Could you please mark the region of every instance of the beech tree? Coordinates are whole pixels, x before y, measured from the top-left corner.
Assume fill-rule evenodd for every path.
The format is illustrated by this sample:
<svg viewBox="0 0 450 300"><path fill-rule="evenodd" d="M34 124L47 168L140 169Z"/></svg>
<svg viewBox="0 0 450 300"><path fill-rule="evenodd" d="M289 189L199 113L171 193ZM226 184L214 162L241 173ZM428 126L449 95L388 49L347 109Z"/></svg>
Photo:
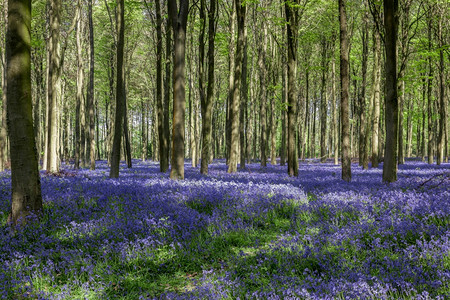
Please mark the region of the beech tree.
<svg viewBox="0 0 450 300"><path fill-rule="evenodd" d="M239 144L239 126L240 100L240 96L242 65L244 45L244 32L246 9L245 4L240 0L235 0L235 7L237 14L238 35L236 43L236 52L234 68L234 74L233 95L231 103L230 117L231 131L230 155L229 162L228 173L232 173L237 171Z"/></svg>
<svg viewBox="0 0 450 300"><path fill-rule="evenodd" d="M123 67L124 55L124 5L124 0L117 0L117 30L118 34L117 45L117 61L116 94L116 104L114 128L113 144L111 158L110 178L119 178L119 173L121 146L123 126L125 102L124 65Z"/></svg>
<svg viewBox="0 0 450 300"><path fill-rule="evenodd" d="M174 50L173 89L173 108L172 159L172 163L170 175L170 179L184 179L184 175L185 123L185 63L186 41L186 32L189 4L189 0L168 0L168 11L171 22L174 39Z"/></svg>
<svg viewBox="0 0 450 300"><path fill-rule="evenodd" d="M20 219L32 213L39 215L43 211L40 181L32 117L31 80L31 0L8 0L8 25L6 39L6 72L8 89L7 90L7 102L8 130L11 148L10 154L11 158L11 184L12 190L11 213L8 220L14 224L25 221Z"/></svg>
<svg viewBox="0 0 450 300"><path fill-rule="evenodd" d="M398 107L397 84L397 41L398 19L398 0L384 0L384 18L385 40L385 51L386 55L385 68L386 75L385 90L385 101L386 105L385 114L386 141L385 146L385 152L383 168L383 182L393 182L397 180L397 168L398 124Z"/></svg>
<svg viewBox="0 0 450 300"><path fill-rule="evenodd" d="M208 174L208 165L210 161L210 155L212 152L211 136L212 122L212 113L214 90L214 65L215 45L214 41L216 32L215 27L216 17L216 0L210 0L210 4L208 16L209 23L208 28L208 82L206 97L201 103L202 117L202 139L201 162L201 167L200 172L203 174Z"/></svg>
<svg viewBox="0 0 450 300"><path fill-rule="evenodd" d="M341 149L342 179L346 181L351 181L351 160L350 141L349 106L349 83L350 79L349 68L349 51L347 27L346 7L345 0L339 0L339 9L340 31L340 68L341 90Z"/></svg>

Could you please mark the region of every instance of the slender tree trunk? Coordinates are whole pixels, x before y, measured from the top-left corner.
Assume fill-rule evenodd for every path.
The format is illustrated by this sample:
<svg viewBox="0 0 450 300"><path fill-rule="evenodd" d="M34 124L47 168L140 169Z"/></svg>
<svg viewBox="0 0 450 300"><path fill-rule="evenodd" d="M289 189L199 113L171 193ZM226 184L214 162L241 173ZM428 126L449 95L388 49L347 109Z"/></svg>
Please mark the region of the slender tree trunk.
<svg viewBox="0 0 450 300"><path fill-rule="evenodd" d="M1 55L2 63L1 83L2 93L2 113L1 117L0 140L0 172L4 171L6 167L7 161L7 121L7 95L6 60L6 53L2 51Z"/></svg>
<svg viewBox="0 0 450 300"><path fill-rule="evenodd" d="M47 135L47 165L43 168L50 172L59 172L58 143L58 103L61 93L61 69L60 26L61 0L50 0L50 30L51 40L50 44L49 79L48 93L49 93L48 99L49 103L48 106L49 110L48 112Z"/></svg>
<svg viewBox="0 0 450 300"><path fill-rule="evenodd" d="M372 116L372 167L378 167L379 157L378 146L379 134L380 106L380 86L381 68L380 59L381 45L380 36L377 30L375 28L373 33L374 47L374 58L373 77L372 100L373 111Z"/></svg>
<svg viewBox="0 0 450 300"><path fill-rule="evenodd" d="M338 141L339 137L338 132L338 128L336 98L336 82L335 75L336 77L335 65L335 61L333 58L332 63L332 132L333 138L334 164L337 165L339 164L339 148Z"/></svg>
<svg viewBox="0 0 450 300"><path fill-rule="evenodd" d="M297 36L299 20L298 3L293 4L286 2L285 5L285 10L287 25L286 27L287 31L287 67L288 71L287 75L288 91L288 109L287 113L288 117L288 141L287 145L288 161L288 176L298 176L298 163L297 156L295 152L295 123L297 112L297 107L296 99L297 95L296 84L297 58L297 42L298 44Z"/></svg>
<svg viewBox="0 0 450 300"><path fill-rule="evenodd" d="M326 88L328 68L328 50L329 44L325 37L322 37L322 78L321 85L320 116L321 120L320 155L320 162L325 163L327 158L326 147L327 111L327 101Z"/></svg>
<svg viewBox="0 0 450 300"><path fill-rule="evenodd" d="M233 173L237 171L239 144L239 128L240 96L243 54L245 40L244 34L245 20L246 8L241 0L235 0L235 7L237 15L237 20L238 34L236 46L236 51L234 69L234 73L233 95L231 103L230 119L231 129L231 139L228 173Z"/></svg>
<svg viewBox="0 0 450 300"><path fill-rule="evenodd" d="M433 111L434 102L432 97L433 73L433 65L432 58L430 55L428 58L428 76L427 89L428 111L428 164L432 164L434 160L434 126L433 117L434 109ZM431 22L432 22L431 12L430 12L428 28L428 50L431 54L432 48L432 43L431 45L432 35L432 26Z"/></svg>
<svg viewBox="0 0 450 300"><path fill-rule="evenodd" d="M209 159L212 152L211 137L211 132L212 122L211 124L214 90L214 79L215 45L214 41L215 37L215 26L216 4L217 0L210 0L210 7L208 17L209 21L208 36L208 84L205 102L201 102L202 116L202 140L201 163L201 167L200 172L205 175L208 174L208 164L213 161Z"/></svg>
<svg viewBox="0 0 450 300"><path fill-rule="evenodd" d="M31 212L39 215L43 211L38 165L33 126L31 90L31 38L30 34L31 22L31 0L8 0L8 19L6 39L6 50L7 96L7 119L11 149L11 186L12 190L11 211L8 221L14 224L25 221L20 219L25 217Z"/></svg>
<svg viewBox="0 0 450 300"><path fill-rule="evenodd" d="M271 94L271 104L270 102L271 107L270 124L271 124L270 128L271 134L271 144L270 142L271 163L272 165L276 165L276 143L277 123L277 119L275 105L275 90L273 90ZM277 75L274 69L273 72L272 85L274 86L276 85Z"/></svg>
<svg viewBox="0 0 450 300"><path fill-rule="evenodd" d="M287 73L287 69L283 67L282 76L282 96L281 94L283 107L281 113L281 125L282 129L281 130L282 134L281 135L280 156L280 165L283 166L286 164L286 139L287 131L286 133L287 128L286 123L286 111L285 111L287 96L286 98L287 92L287 79L286 81Z"/></svg>
<svg viewBox="0 0 450 300"><path fill-rule="evenodd" d="M173 57L172 45L172 22L171 18L167 18L167 21L165 33L166 40L165 49L165 68L164 91L164 116L163 120L164 124L163 127L164 135L165 152L161 152L163 148L160 149L161 164L160 169L161 172L166 172L169 167L169 154L171 150L170 139L170 115L170 96L171 84L173 83L171 66Z"/></svg>
<svg viewBox="0 0 450 300"><path fill-rule="evenodd" d="M407 116L407 142L406 155L407 157L411 157L412 153L412 140L413 130L412 117L414 104L412 99L409 97ZM421 135L418 135L418 139L420 136Z"/></svg>
<svg viewBox="0 0 450 300"><path fill-rule="evenodd" d="M174 81L173 94L173 115L172 166L170 176L171 179L184 179L184 156L185 124L185 72L186 30L189 5L189 0L180 0L179 7L176 0L169 0L168 3L169 18L171 19L172 28L174 35L174 64L173 77Z"/></svg>
<svg viewBox="0 0 450 300"><path fill-rule="evenodd" d="M117 0L117 30L118 34L117 51L117 67L116 90L116 100L113 143L111 159L110 178L119 178L119 172L121 152L121 145L123 126L125 101L124 78L124 24L124 0Z"/></svg>
<svg viewBox="0 0 450 300"><path fill-rule="evenodd" d="M340 37L340 65L341 87L341 137L342 149L341 153L342 157L341 159L342 163L342 179L348 182L352 181L351 180L350 134L349 117L349 82L350 78L349 73L349 49L347 29L347 21L345 0L339 0Z"/></svg>
<svg viewBox="0 0 450 300"><path fill-rule="evenodd" d="M446 120L446 112L445 105L446 107L445 94L445 82L444 77L445 71L443 43L442 24L443 20L443 15L439 18L438 31L439 53L439 116L439 124L437 146L437 165L440 165L444 160L445 126Z"/></svg>
<svg viewBox="0 0 450 300"><path fill-rule="evenodd" d="M248 27L244 26L244 38L243 36L244 43L243 48L242 71L241 82L242 86L241 93L242 101L240 109L240 123L239 127L240 135L240 169L245 169L245 161L247 153L246 131L248 135L248 118L244 118L247 112L248 92L247 74L248 54L247 28Z"/></svg>
<svg viewBox="0 0 450 300"><path fill-rule="evenodd" d="M397 41L398 19L398 0L385 0L384 5L385 46L386 58L385 65L386 73L385 94L386 92L385 101L385 126L386 134L385 151L383 169L383 182L393 182L397 180L398 126L398 116L397 75Z"/></svg>
<svg viewBox="0 0 450 300"><path fill-rule="evenodd" d="M160 172L166 172L168 168L168 162L166 153L168 152L168 142L164 133L164 120L165 116L163 110L162 79L162 21L160 0L155 0L156 16L156 31L157 35L156 48L156 103L158 119L159 153Z"/></svg>
<svg viewBox="0 0 450 300"><path fill-rule="evenodd" d="M265 24L263 24L263 32L262 43L259 47L259 52L258 63L260 71L260 90L259 88L260 95L259 100L260 98L260 142L261 162L261 166L265 167L267 162L266 147L266 119L266 107L267 103L266 95L267 97L266 86L266 62L267 38L267 29Z"/></svg>
<svg viewBox="0 0 450 300"><path fill-rule="evenodd" d="M235 37L235 24L237 16L237 10L235 6L235 1L233 0L232 3L232 11L230 16L229 25L230 38L229 57L229 78L228 93L226 109L226 124L225 129L226 151L226 160L228 165L231 151L231 104L233 96L234 88L235 62L235 50L234 45L236 44Z"/></svg>
<svg viewBox="0 0 450 300"><path fill-rule="evenodd" d="M94 93L94 62L95 64L94 55L94 32L92 14L92 0L88 0L88 14L89 36L89 51L90 55L89 60L89 83L87 97L89 121L90 158L90 170L95 170L95 128Z"/></svg>
<svg viewBox="0 0 450 300"><path fill-rule="evenodd" d="M369 52L368 46L369 42L368 10L366 9L363 19L362 46L363 46L362 59L362 82L360 95L359 100L360 127L359 130L359 158L360 164L366 171L368 168L368 162L367 143L366 130L367 132L366 115L366 104L367 64Z"/></svg>

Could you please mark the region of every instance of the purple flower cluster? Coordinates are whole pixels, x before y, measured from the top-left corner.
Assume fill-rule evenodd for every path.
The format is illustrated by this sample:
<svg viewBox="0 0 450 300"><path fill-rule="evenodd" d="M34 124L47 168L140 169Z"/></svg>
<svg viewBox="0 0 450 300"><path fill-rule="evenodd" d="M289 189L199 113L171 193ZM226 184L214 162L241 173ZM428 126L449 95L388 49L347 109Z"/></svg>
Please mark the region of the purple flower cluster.
<svg viewBox="0 0 450 300"><path fill-rule="evenodd" d="M160 274L183 272L190 263L202 269L201 274L190 280L189 289L163 292L155 297L162 299L248 299L329 299L344 298L376 299L407 298L422 299L450 297L450 178L449 165L429 165L419 162L410 162L399 167L399 181L388 185L381 183L381 169L362 170L354 166L352 183L340 180L340 167L331 164L301 163L298 178L287 177L285 167L271 166L263 168L253 163L235 174L228 174L223 160L212 163L208 176L200 175L198 169L186 165L185 181L171 181L166 173L159 173L158 163L135 161L132 169L121 168L120 179L109 179L107 165L98 161L96 171L67 169L57 177L42 173L41 177L45 211L42 220L11 233L5 222L10 206L10 173L0 173L0 272L0 299L30 298L51 299L82 298L110 298L113 294L124 298L139 295L143 300L156 296L143 282L150 282ZM253 237L271 228L282 228L269 242L260 243L257 237L251 239L245 251L233 252L229 236L234 233ZM225 245L227 259L217 261L215 246L219 242ZM278 226L283 220L288 226Z"/></svg>

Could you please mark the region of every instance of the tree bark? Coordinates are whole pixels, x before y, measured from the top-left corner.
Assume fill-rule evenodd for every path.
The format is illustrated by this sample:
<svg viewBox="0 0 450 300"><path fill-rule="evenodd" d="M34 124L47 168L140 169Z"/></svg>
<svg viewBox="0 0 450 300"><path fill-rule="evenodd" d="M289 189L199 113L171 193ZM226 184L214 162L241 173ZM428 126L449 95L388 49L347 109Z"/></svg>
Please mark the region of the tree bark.
<svg viewBox="0 0 450 300"><path fill-rule="evenodd" d="M116 89L116 104L115 111L114 132L111 160L110 177L113 178L118 178L119 174L121 151L121 146L123 127L125 95L124 86L124 24L124 0L117 0L117 30L118 34L117 49L117 66Z"/></svg>
<svg viewBox="0 0 450 300"><path fill-rule="evenodd" d="M31 22L31 0L8 0L8 21L6 39L6 50L7 96L7 119L11 149L11 185L12 189L11 212L8 220L14 224L26 221L20 219L26 217L30 212L38 215L43 211L38 165L33 126L31 90L31 38L30 34Z"/></svg>
<svg viewBox="0 0 450 300"><path fill-rule="evenodd" d="M434 108L433 110L434 102L432 96L433 73L433 68L432 59L431 55L428 58L428 74L427 89L428 111L428 164L432 164L434 160L434 125L433 118ZM428 18L429 18L428 23L428 50L431 54L432 49L432 13L430 10Z"/></svg>
<svg viewBox="0 0 450 300"><path fill-rule="evenodd" d="M332 63L332 116L332 125L333 145L333 149L334 165L338 165L339 163L339 145L338 141L339 137L338 130L338 121L336 101L336 81L335 77L336 75L335 66L335 61L333 58Z"/></svg>
<svg viewBox="0 0 450 300"><path fill-rule="evenodd" d="M372 115L372 167L378 167L379 157L378 145L379 135L380 106L380 88L381 66L380 60L381 50L381 45L380 36L378 31L374 29L373 35L374 45L374 59L373 76L372 99L373 112Z"/></svg>
<svg viewBox="0 0 450 300"><path fill-rule="evenodd" d="M322 163L326 162L327 157L326 146L327 112L327 102L326 87L328 68L328 51L329 43L324 35L321 42L322 46L322 74L321 89L320 112L321 123L320 152L320 160Z"/></svg>
<svg viewBox="0 0 450 300"><path fill-rule="evenodd" d="M184 162L185 118L185 72L186 30L189 4L189 0L180 0L178 5L176 0L169 0L168 3L169 18L171 19L172 28L174 36L174 64L173 77L174 81L173 94L173 109L172 154L172 166L170 174L171 179L179 180L184 180Z"/></svg>
<svg viewBox="0 0 450 300"><path fill-rule="evenodd" d="M295 121L297 116L296 89L297 54L297 42L298 44L297 36L299 20L298 2L292 3L285 2L285 10L287 26L286 25L287 33L287 67L288 71L287 75L288 91L288 109L287 113L288 117L288 124L287 128L288 136L287 151L288 155L288 176L298 176L298 163L297 156L295 152L296 145L295 140Z"/></svg>
<svg viewBox="0 0 450 300"><path fill-rule="evenodd" d="M247 77L248 51L247 31L247 27L244 25L244 34L243 41L244 39L243 52L242 66L241 85L242 85L241 92L242 101L240 109L240 123L239 127L240 137L240 169L245 169L245 161L247 153L246 132L248 132L248 120L245 116L247 113L248 91Z"/></svg>
<svg viewBox="0 0 450 300"><path fill-rule="evenodd" d="M44 169L50 172L59 172L58 141L58 103L61 93L61 64L60 29L61 0L50 0L50 31L49 64L48 108L47 139L47 163Z"/></svg>
<svg viewBox="0 0 450 300"><path fill-rule="evenodd" d="M89 82L87 96L87 102L88 110L89 122L90 158L90 170L95 170L95 122L94 99L94 62L95 64L94 55L94 32L92 14L92 0L88 0L88 16L89 38L89 51L90 55L89 60Z"/></svg>
<svg viewBox="0 0 450 300"><path fill-rule="evenodd" d="M385 0L384 5L385 46L386 57L385 66L386 73L385 94L385 126L386 134L385 151L383 169L383 182L393 182L397 180L398 126L398 121L397 70L397 42L398 20L398 0Z"/></svg>
<svg viewBox="0 0 450 300"><path fill-rule="evenodd" d="M368 58L369 52L368 47L369 41L368 12L366 8L363 19L362 44L363 49L362 56L362 65L361 63L362 79L361 90L359 98L359 116L360 120L359 137L359 161L361 166L366 170L368 169L368 163L367 142L366 133L367 129L366 118L366 103L367 65Z"/></svg>
<svg viewBox="0 0 450 300"><path fill-rule="evenodd" d="M230 38L229 57L229 78L228 93L226 109L226 123L225 130L226 152L225 151L227 164L228 164L231 148L231 105L233 94L234 89L235 61L235 50L234 45L236 44L235 37L235 24L237 16L237 11L235 7L235 1L233 0L232 3L232 11L230 16L229 25Z"/></svg>
<svg viewBox="0 0 450 300"><path fill-rule="evenodd" d="M439 166L444 160L445 127L446 118L446 114L445 87L445 82L444 77L445 71L443 43L443 30L442 21L443 15L440 16L438 23L438 32L439 54L439 124L437 146L437 155L436 162Z"/></svg>
<svg viewBox="0 0 450 300"><path fill-rule="evenodd" d="M341 145L342 179L348 182L351 182L351 160L349 114L349 83L350 79L349 72L349 46L347 28L347 22L345 0L339 0L339 9L340 31L340 65L341 87Z"/></svg>
<svg viewBox="0 0 450 300"><path fill-rule="evenodd" d="M205 175L208 174L208 165L210 162L210 155L212 152L211 137L212 117L212 113L214 90L214 63L215 45L214 41L216 32L215 27L216 4L216 0L210 0L210 7L208 17L209 21L208 36L208 51L207 55L208 59L208 80L207 93L205 101L201 102L202 116L202 139L201 162L201 167L200 172Z"/></svg>
<svg viewBox="0 0 450 300"><path fill-rule="evenodd" d="M266 62L267 38L267 29L265 24L263 24L263 35L261 43L259 47L259 52L258 63L260 71L260 107L260 142L261 162L261 166L265 167L267 162L266 145L266 138L267 140L266 131L266 123L267 125L266 114L267 96L266 87Z"/></svg>
<svg viewBox="0 0 450 300"><path fill-rule="evenodd" d="M172 72L171 68L173 56L172 31L172 23L171 18L167 18L166 28L165 33L166 40L165 49L165 68L164 91L164 118L163 120L164 124L163 128L164 132L164 143L166 146L166 153L160 153L162 166L159 170L166 172L169 167L169 161L171 148L170 141L170 115L170 93L172 86L173 81L172 78Z"/></svg>
<svg viewBox="0 0 450 300"><path fill-rule="evenodd" d="M230 153L229 158L228 173L233 173L237 171L239 144L239 126L240 98L242 63L243 59L244 37L245 18L246 10L245 4L243 4L241 0L235 0L235 6L237 18L238 35L236 45L236 51L234 69L234 74L233 95L230 108L231 108L230 114L231 136Z"/></svg>

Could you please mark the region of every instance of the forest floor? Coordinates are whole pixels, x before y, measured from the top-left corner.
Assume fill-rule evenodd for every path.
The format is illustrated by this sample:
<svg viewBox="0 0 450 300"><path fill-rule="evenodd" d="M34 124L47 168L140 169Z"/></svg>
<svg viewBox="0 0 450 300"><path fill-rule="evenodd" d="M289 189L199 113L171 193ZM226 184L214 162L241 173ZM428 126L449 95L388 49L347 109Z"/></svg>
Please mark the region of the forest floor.
<svg viewBox="0 0 450 300"><path fill-rule="evenodd" d="M286 167L252 164L234 174L227 174L224 161L214 161L207 176L199 175L199 169L186 165L185 181L171 181L168 172L159 174L159 165L154 162L135 161L132 169L121 166L120 179L108 179L109 169L104 162L97 162L97 171L75 170L68 166L57 176L40 172L45 211L41 220L11 233L6 221L10 205L10 172L0 173L0 299L305 299L450 299L450 164L432 165L412 160L399 167L398 181L388 185L381 183L382 167L365 170L352 164L352 182L346 183L340 179L341 168L330 163L300 162L298 178L287 177Z"/></svg>

